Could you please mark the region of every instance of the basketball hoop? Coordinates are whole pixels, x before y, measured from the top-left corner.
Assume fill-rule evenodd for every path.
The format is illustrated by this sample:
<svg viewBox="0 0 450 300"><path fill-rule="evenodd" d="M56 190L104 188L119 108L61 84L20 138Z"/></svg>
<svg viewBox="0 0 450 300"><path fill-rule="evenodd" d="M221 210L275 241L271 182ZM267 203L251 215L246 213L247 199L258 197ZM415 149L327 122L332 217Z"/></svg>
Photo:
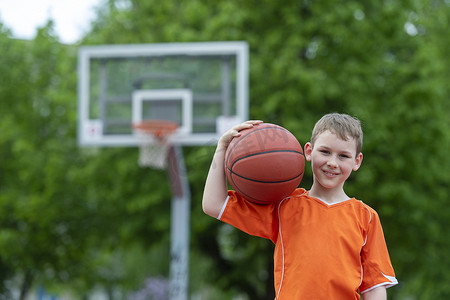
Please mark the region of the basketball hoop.
<svg viewBox="0 0 450 300"><path fill-rule="evenodd" d="M167 156L170 145L169 138L178 127L177 123L165 120L148 120L133 124L134 132L138 136L139 140L140 154L138 164L142 167L151 167L157 169L165 169L167 165Z"/></svg>

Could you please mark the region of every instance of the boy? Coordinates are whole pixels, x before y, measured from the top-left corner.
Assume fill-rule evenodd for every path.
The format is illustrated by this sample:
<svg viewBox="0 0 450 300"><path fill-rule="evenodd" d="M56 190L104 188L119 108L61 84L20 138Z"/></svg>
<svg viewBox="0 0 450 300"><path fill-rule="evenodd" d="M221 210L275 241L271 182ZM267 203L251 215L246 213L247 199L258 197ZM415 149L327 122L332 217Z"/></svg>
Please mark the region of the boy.
<svg viewBox="0 0 450 300"><path fill-rule="evenodd" d="M249 234L269 239L276 245L274 256L274 275L276 299L284 300L307 299L334 299L339 300L360 299L360 291L364 300L386 300L386 288L398 284L389 257L378 215L374 210L360 201L346 195L342 186L353 171L357 171L361 165L363 157L361 150L363 134L359 120L345 114L329 114L322 117L315 125L310 142L305 144L304 149L306 160L311 162L313 174L313 184L309 192L299 187L288 197L279 202L267 205L258 205L245 200L233 191L227 191L226 179L223 164L226 149L232 138L238 136L241 130L259 125L262 121L248 121L234 127L224 134L219 141L206 182L202 204L204 212Z"/></svg>

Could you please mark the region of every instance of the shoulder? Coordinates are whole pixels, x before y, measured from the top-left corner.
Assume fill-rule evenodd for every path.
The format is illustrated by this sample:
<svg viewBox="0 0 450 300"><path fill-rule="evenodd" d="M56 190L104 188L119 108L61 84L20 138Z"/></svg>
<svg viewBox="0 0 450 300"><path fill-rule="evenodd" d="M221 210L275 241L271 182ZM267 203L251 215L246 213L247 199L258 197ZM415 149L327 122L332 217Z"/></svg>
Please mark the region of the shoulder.
<svg viewBox="0 0 450 300"><path fill-rule="evenodd" d="M303 188L297 188L287 197L276 203L275 204L278 208L283 207L296 206L301 204L307 197L308 199L308 191L307 191Z"/></svg>
<svg viewBox="0 0 450 300"><path fill-rule="evenodd" d="M363 220L366 225L375 224L380 222L379 220L379 216L377 212L377 211L367 204L360 200L353 198L352 201L352 205L357 213L360 219Z"/></svg>
<svg viewBox="0 0 450 300"><path fill-rule="evenodd" d="M281 200L279 203L289 202L289 200L294 200L300 198L308 197L308 191L307 191L303 188L297 188L287 197Z"/></svg>
<svg viewBox="0 0 450 300"><path fill-rule="evenodd" d="M228 191L228 197L224 205L223 210L231 211L240 210L248 212L254 212L258 214L264 212L268 212L276 215L281 210L287 209L291 210L291 208L301 205L303 199L308 197L308 193L305 189L301 188L296 188L291 195L279 201L268 204L263 205L254 203L250 201L246 200L235 191Z"/></svg>
<svg viewBox="0 0 450 300"><path fill-rule="evenodd" d="M302 188L297 188L291 195L285 198L276 204L276 212L279 217L284 220L294 218L294 219L306 217L310 217L312 212L310 211L320 209L319 205L318 205L309 197L308 193L309 192Z"/></svg>
<svg viewBox="0 0 450 300"><path fill-rule="evenodd" d="M306 197L308 196L308 191L307 191L303 188L298 188L294 190L292 194L288 197L285 199L292 199Z"/></svg>
<svg viewBox="0 0 450 300"><path fill-rule="evenodd" d="M378 215L377 211L366 203L360 200L355 200L360 203L360 205L364 207L364 209L368 211L371 215L378 216Z"/></svg>

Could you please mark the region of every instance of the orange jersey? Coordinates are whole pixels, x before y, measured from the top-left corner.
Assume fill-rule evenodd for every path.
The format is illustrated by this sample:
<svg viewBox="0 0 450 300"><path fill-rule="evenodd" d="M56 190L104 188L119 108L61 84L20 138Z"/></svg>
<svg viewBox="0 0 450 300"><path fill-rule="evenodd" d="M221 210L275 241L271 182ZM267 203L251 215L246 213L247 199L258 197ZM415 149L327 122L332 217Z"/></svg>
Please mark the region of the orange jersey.
<svg viewBox="0 0 450 300"><path fill-rule="evenodd" d="M389 287L397 283L386 245L379 217L373 209L354 198L331 205L309 195L304 189L296 189L293 194L280 202L268 205L258 205L245 200L233 191L229 191L227 200L218 219L231 225L249 234L269 239L276 245L274 255L274 281L277 300L310 299L360 299L359 292L363 293L379 286Z"/></svg>

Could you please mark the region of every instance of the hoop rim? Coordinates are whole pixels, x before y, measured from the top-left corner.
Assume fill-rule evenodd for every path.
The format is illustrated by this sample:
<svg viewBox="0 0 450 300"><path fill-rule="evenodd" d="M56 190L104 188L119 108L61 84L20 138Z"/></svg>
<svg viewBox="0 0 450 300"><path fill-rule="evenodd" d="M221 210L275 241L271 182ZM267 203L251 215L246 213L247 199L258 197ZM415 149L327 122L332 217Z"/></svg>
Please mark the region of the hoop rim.
<svg viewBox="0 0 450 300"><path fill-rule="evenodd" d="M162 139L170 135L179 127L178 123L172 121L164 120L146 120L138 122L132 124L133 128L140 131L141 133L153 136L159 139Z"/></svg>

